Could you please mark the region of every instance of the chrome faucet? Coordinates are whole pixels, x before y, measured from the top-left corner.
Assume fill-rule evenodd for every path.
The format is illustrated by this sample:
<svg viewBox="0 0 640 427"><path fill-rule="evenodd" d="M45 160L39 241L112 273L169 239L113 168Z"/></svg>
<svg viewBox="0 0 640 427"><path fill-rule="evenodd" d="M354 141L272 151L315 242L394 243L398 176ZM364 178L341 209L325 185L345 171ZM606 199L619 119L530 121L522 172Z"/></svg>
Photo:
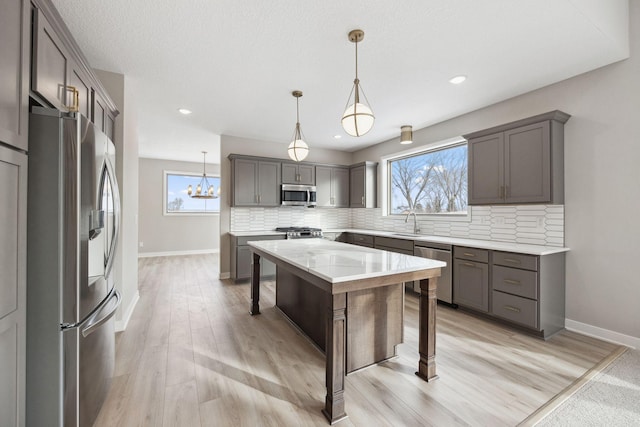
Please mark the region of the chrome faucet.
<svg viewBox="0 0 640 427"><path fill-rule="evenodd" d="M407 214L407 215L405 219L405 223L407 223L410 215L413 215L414 221L414 234L419 234L420 230L419 226L418 228L417 217L416 213L414 210L410 210Z"/></svg>

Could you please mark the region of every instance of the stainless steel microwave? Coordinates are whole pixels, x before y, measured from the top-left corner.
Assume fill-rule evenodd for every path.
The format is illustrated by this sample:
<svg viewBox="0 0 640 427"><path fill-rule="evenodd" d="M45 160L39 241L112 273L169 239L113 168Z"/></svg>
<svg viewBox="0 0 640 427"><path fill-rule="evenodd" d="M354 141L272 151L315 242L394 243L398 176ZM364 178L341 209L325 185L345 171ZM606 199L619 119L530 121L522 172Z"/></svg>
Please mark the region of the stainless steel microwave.
<svg viewBox="0 0 640 427"><path fill-rule="evenodd" d="M304 185L282 184L281 191L281 204L285 206L302 206L315 207L317 203L316 200L316 186Z"/></svg>

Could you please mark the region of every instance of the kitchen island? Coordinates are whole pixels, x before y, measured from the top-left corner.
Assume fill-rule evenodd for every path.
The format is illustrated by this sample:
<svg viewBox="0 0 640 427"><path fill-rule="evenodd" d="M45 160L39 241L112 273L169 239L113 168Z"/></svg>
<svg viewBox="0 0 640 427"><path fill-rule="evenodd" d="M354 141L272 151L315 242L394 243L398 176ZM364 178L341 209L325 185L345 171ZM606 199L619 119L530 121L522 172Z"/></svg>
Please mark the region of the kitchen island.
<svg viewBox="0 0 640 427"><path fill-rule="evenodd" d="M297 299L282 302L283 310L308 336L311 328L316 336L309 337L322 347L323 337L326 359L326 398L323 413L332 424L346 417L344 398L344 383L345 375L367 365L385 360L395 355L395 345L402 342L403 303L403 282L420 280L419 361L417 375L427 381L436 378L435 357L436 282L444 262L319 239L302 239L296 240L260 241L248 242L252 252L251 305L250 314L259 314L260 257L264 257L277 265L276 289L286 287L281 299L297 295ZM307 301L306 308L319 307L326 315L312 316L308 309L291 316L292 301ZM315 316L320 324L324 318L324 331L320 332L322 325L312 325Z"/></svg>

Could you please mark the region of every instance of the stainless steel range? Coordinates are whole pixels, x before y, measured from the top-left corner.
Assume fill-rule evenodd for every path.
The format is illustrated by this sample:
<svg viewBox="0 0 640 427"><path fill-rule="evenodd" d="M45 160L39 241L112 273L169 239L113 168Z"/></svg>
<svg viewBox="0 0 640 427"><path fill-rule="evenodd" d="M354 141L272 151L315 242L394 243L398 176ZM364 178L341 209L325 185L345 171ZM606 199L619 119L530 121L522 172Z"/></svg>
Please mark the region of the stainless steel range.
<svg viewBox="0 0 640 427"><path fill-rule="evenodd" d="M322 238L323 236L321 228L301 227L278 227L275 231L281 232L285 232L288 239L313 238Z"/></svg>

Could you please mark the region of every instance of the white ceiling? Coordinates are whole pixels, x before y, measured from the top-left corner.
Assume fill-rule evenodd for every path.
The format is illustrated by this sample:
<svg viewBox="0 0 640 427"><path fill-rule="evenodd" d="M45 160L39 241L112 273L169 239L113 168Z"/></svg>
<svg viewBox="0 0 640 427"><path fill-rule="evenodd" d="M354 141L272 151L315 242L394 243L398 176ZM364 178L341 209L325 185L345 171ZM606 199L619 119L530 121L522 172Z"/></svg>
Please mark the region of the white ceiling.
<svg viewBox="0 0 640 427"><path fill-rule="evenodd" d="M321 0L189 0L52 0L93 67L123 74L136 100L141 156L201 161L201 151L219 151L219 135L230 135L283 143L283 155L294 131L296 109L291 90L303 90L300 111L302 129L309 146L352 151L399 136L400 125L411 124L415 130L628 57L628 0ZM347 33L357 27L365 31L364 41L359 44L359 78L376 116L374 129L359 139L346 135L339 124L354 79L354 45L347 40ZM466 82L457 86L447 82L451 77L461 74L469 76ZM182 106L194 112L186 117L176 111Z"/></svg>

